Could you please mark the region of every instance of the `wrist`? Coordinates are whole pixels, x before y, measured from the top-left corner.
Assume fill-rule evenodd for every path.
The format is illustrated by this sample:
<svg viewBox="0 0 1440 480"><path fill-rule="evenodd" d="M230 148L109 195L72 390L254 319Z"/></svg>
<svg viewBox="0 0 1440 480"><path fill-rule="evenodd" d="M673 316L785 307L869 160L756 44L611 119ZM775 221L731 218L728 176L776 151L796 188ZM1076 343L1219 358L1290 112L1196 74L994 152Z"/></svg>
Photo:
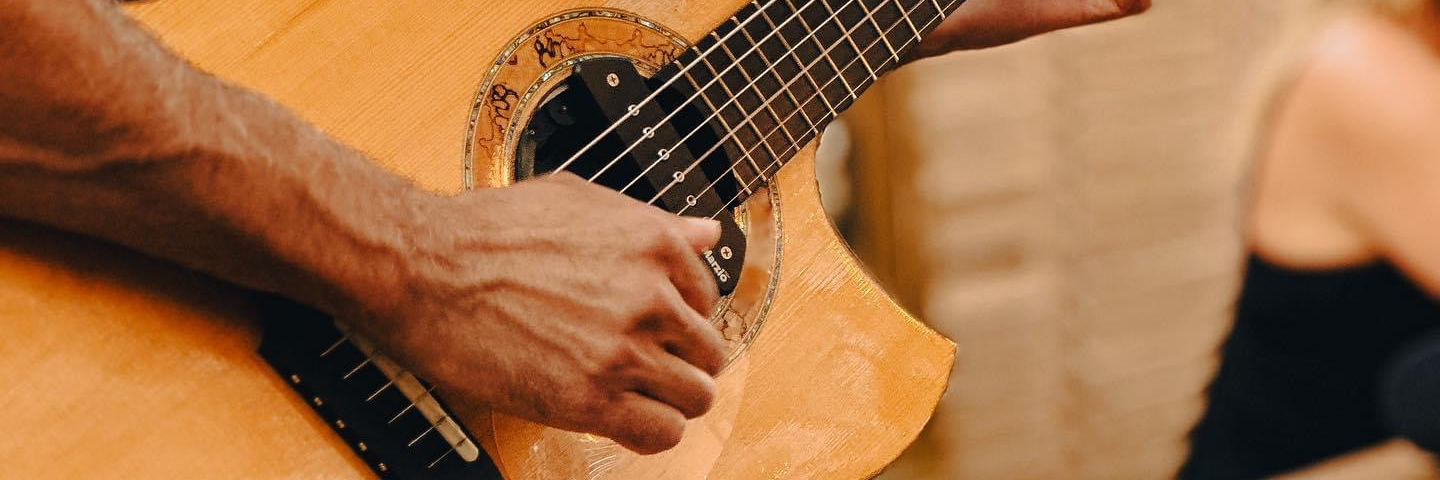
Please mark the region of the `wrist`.
<svg viewBox="0 0 1440 480"><path fill-rule="evenodd" d="M318 227L327 232L314 247L324 251L308 269L315 273L317 286L315 305L341 318L380 320L400 316L413 288L429 242L427 224L431 224L441 198L407 184L383 186L362 197L371 199L361 205L335 206L336 217L348 217L340 228Z"/></svg>

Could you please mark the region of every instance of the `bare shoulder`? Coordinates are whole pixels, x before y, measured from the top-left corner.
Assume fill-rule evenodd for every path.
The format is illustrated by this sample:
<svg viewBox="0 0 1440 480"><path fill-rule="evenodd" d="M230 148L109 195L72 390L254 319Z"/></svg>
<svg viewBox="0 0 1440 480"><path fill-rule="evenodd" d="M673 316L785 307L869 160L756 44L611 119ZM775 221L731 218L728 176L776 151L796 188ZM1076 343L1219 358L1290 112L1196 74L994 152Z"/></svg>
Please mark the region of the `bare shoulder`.
<svg viewBox="0 0 1440 480"><path fill-rule="evenodd" d="M1402 161L1415 157L1395 154L1427 146L1440 147L1440 136L1432 133L1440 118L1440 54L1414 29L1394 21L1369 14L1355 13L1339 18L1321 31L1287 101L1285 121L1309 124L1302 130L1319 136L1307 140L1330 144L1334 162L1362 162L1366 168L1375 168L1377 162Z"/></svg>
<svg viewBox="0 0 1440 480"><path fill-rule="evenodd" d="M1440 192L1440 136L1432 133L1440 121L1440 58L1419 34L1398 23L1368 14L1350 13L1327 24L1314 39L1269 125L1267 146L1259 160L1248 234L1251 247L1271 259L1292 266L1333 266L1367 260L1385 254L1394 226L1414 218L1397 216L1395 212L1440 214L1440 198L1423 198L1429 192ZM1416 236L1440 236L1440 230Z"/></svg>

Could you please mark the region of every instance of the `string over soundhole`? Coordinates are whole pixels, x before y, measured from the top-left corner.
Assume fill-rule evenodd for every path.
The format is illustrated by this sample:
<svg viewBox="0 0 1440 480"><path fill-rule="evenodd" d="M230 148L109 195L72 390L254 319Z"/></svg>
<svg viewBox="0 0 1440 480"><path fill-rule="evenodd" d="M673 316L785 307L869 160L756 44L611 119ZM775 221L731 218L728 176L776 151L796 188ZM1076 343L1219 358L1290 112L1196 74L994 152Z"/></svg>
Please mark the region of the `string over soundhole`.
<svg viewBox="0 0 1440 480"><path fill-rule="evenodd" d="M708 250L702 256L724 296L734 292L744 264L746 239L732 212L741 190L732 159L720 146L720 131L706 122L709 112L685 98L694 95L664 81L661 75L647 79L626 59L602 57L576 63L570 76L547 95L527 125L516 147L516 171L522 176L542 174L561 169L676 214L716 219L722 222L722 236L717 246L733 253L727 258Z"/></svg>

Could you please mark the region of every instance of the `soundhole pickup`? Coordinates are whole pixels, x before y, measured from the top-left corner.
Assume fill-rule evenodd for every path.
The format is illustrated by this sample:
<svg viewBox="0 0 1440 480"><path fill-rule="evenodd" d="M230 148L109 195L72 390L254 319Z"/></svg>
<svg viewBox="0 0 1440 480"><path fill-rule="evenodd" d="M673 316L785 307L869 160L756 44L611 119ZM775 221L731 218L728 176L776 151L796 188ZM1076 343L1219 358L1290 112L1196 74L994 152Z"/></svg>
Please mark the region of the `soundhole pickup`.
<svg viewBox="0 0 1440 480"><path fill-rule="evenodd" d="M732 211L760 185L759 176L740 159L735 141L722 136L718 120L683 82L666 82L667 70L651 78L642 77L630 60L602 57L579 62L569 77L546 95L524 130L516 150L516 173L521 179L562 169L640 201L680 215L714 219L722 222L722 237L714 248L702 253L701 259L717 282L721 295L730 295L738 283L746 252L746 236L736 221Z"/></svg>

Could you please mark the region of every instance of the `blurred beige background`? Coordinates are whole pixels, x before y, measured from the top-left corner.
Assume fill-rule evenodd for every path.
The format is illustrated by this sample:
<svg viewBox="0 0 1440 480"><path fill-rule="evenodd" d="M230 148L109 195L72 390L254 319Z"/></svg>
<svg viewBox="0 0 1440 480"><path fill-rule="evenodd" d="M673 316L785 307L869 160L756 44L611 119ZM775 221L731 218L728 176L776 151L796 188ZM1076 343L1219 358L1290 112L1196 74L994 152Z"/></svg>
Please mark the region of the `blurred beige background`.
<svg viewBox="0 0 1440 480"><path fill-rule="evenodd" d="M1004 48L952 55L908 66L878 87L847 120L850 169L821 169L842 228L873 270L910 308L962 346L951 386L927 434L881 479L1156 479L1172 477L1186 450L1185 434L1202 409L1202 393L1215 367L1215 350L1228 327L1243 254L1238 229L1246 160L1232 134L1249 121L1243 111L1258 69L1287 24L1312 6L1305 0L1155 0L1154 10L1136 19L1050 35Z"/></svg>

